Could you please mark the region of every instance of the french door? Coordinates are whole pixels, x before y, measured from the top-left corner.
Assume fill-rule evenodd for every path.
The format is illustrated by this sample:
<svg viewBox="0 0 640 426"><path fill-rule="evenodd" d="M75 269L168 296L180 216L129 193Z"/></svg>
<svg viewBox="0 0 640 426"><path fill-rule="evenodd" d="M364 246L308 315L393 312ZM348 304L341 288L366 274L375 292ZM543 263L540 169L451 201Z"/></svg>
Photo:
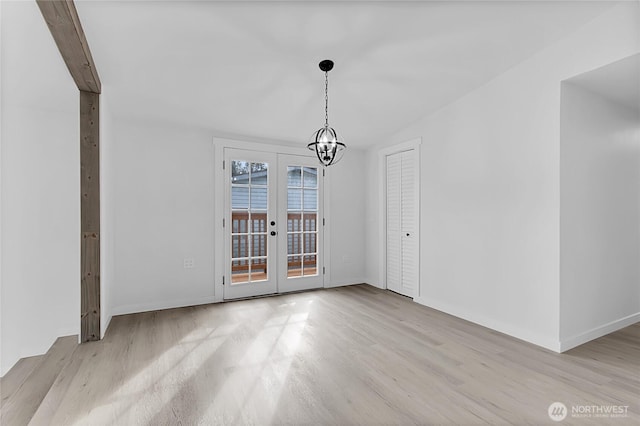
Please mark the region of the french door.
<svg viewBox="0 0 640 426"><path fill-rule="evenodd" d="M322 170L315 159L309 157L225 148L225 273L224 300L317 288L323 286L322 249Z"/></svg>

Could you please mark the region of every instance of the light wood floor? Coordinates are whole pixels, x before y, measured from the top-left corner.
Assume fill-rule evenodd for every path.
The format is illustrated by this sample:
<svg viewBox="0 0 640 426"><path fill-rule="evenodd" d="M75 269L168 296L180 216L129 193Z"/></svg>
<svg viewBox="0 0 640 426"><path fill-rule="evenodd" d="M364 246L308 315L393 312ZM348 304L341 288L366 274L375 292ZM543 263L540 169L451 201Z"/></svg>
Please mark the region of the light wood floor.
<svg viewBox="0 0 640 426"><path fill-rule="evenodd" d="M560 355L413 303L404 297L363 285L220 304L115 317L104 341L79 346L68 365L30 424L74 425L319 424L553 424L546 411L552 402L561 401L571 410L572 405L629 405L627 418L603 419L568 418L561 424L640 424L640 323Z"/></svg>

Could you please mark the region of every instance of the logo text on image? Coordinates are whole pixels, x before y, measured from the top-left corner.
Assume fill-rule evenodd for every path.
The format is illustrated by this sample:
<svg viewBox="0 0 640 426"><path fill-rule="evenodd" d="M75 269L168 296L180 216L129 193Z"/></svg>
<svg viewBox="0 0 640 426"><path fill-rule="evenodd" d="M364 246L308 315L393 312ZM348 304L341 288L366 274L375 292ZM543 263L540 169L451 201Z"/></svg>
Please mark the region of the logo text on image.
<svg viewBox="0 0 640 426"><path fill-rule="evenodd" d="M565 419L570 414L571 418L624 418L628 417L628 410L629 406L625 405L572 405L570 412L567 408L566 405L561 402L553 402L548 409L548 416L554 421L559 422Z"/></svg>
<svg viewBox="0 0 640 426"><path fill-rule="evenodd" d="M564 420L568 413L567 407L563 403L559 402L554 402L549 406L548 410L548 414L550 418L554 421L558 422Z"/></svg>

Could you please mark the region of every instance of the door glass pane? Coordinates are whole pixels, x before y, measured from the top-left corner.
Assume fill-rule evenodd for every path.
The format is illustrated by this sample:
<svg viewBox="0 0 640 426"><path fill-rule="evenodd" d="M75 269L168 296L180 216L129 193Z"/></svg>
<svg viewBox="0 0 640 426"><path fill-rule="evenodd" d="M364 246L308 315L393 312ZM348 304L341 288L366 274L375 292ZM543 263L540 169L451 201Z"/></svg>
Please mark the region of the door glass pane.
<svg viewBox="0 0 640 426"><path fill-rule="evenodd" d="M248 252L247 235L232 235L232 258L244 258L248 257Z"/></svg>
<svg viewBox="0 0 640 426"><path fill-rule="evenodd" d="M317 188L317 173L318 169L317 168L309 167L304 167L303 171L303 175L304 187L307 188Z"/></svg>
<svg viewBox="0 0 640 426"><path fill-rule="evenodd" d="M249 163L244 161L232 161L231 165L232 181L233 184L249 184L249 169L250 171Z"/></svg>
<svg viewBox="0 0 640 426"><path fill-rule="evenodd" d="M255 186L256 185L267 185L268 178L267 174L268 170L268 163L251 163L251 184Z"/></svg>
<svg viewBox="0 0 640 426"><path fill-rule="evenodd" d="M314 254L317 252L316 245L316 234L317 233L314 232L310 233L305 233L304 236L304 253L307 254L311 253Z"/></svg>
<svg viewBox="0 0 640 426"><path fill-rule="evenodd" d="M249 209L249 186L232 186L232 209Z"/></svg>
<svg viewBox="0 0 640 426"><path fill-rule="evenodd" d="M250 206L252 211L259 210L267 210L267 187L254 187L252 183L250 194Z"/></svg>
<svg viewBox="0 0 640 426"><path fill-rule="evenodd" d="M302 256L288 256L287 271L287 277L289 278L298 277L302 276Z"/></svg>
<svg viewBox="0 0 640 426"><path fill-rule="evenodd" d="M251 275L250 277L252 282L259 281L263 281L268 278L267 269L267 258L253 258L251 261Z"/></svg>
<svg viewBox="0 0 640 426"><path fill-rule="evenodd" d="M302 181L301 176L302 168L298 166L288 166L288 172L287 179L289 188L298 188L302 187Z"/></svg>
<svg viewBox="0 0 640 426"><path fill-rule="evenodd" d="M266 256L267 252L267 237L266 233L261 235L253 235L253 239L252 254L254 256Z"/></svg>
<svg viewBox="0 0 640 426"><path fill-rule="evenodd" d="M305 212L303 218L304 216L303 225L303 230L306 231L316 231L317 229L317 213L309 213Z"/></svg>
<svg viewBox="0 0 640 426"><path fill-rule="evenodd" d="M287 231L290 232L297 232L302 230L301 214L299 213L295 213L289 212L288 214L287 227Z"/></svg>
<svg viewBox="0 0 640 426"><path fill-rule="evenodd" d="M231 164L231 224L229 228L231 233L231 284L235 284L268 280L267 262L268 250L267 217L268 195L267 188L269 168L268 163L240 161L234 160Z"/></svg>
<svg viewBox="0 0 640 426"><path fill-rule="evenodd" d="M247 282L248 280L249 262L246 258L241 260L232 260L232 271L231 275L232 279L232 284L243 282Z"/></svg>
<svg viewBox="0 0 640 426"><path fill-rule="evenodd" d="M293 211L302 210L302 189L294 189L288 188L288 210Z"/></svg>
<svg viewBox="0 0 640 426"><path fill-rule="evenodd" d="M304 189L304 198L303 202L304 210L309 211L316 211L317 209L317 189Z"/></svg>
<svg viewBox="0 0 640 426"><path fill-rule="evenodd" d="M235 211L232 215L232 234L241 233L247 233L248 229L247 224L248 226L249 213L240 211L240 212Z"/></svg>
<svg viewBox="0 0 640 426"><path fill-rule="evenodd" d="M288 166L287 229L288 279L310 275L317 275L317 249L318 227L317 223L318 217L317 213L318 207L318 168L312 167ZM297 256L303 254L305 256Z"/></svg>
<svg viewBox="0 0 640 426"><path fill-rule="evenodd" d="M302 245L302 233L288 233L287 237L288 243L288 255L295 254L301 254L303 246Z"/></svg>
<svg viewBox="0 0 640 426"><path fill-rule="evenodd" d="M251 229L253 233L263 233L267 232L267 213L251 213Z"/></svg>
<svg viewBox="0 0 640 426"><path fill-rule="evenodd" d="M309 256L304 256L304 261L303 276L317 275L317 256L315 255L307 255Z"/></svg>

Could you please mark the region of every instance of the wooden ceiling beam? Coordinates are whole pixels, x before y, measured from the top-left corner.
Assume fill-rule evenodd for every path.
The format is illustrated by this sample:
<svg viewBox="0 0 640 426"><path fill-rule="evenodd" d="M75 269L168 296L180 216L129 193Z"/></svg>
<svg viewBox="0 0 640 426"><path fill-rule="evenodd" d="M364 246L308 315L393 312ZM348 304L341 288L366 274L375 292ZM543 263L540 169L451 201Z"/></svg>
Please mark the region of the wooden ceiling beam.
<svg viewBox="0 0 640 426"><path fill-rule="evenodd" d="M73 0L36 0L42 14L65 63L79 90L80 96L80 183L81 197L80 210L81 251L80 255L81 271L80 295L81 299L81 343L101 339L100 320L100 201L100 156L100 115L99 111L101 83L83 30Z"/></svg>
<svg viewBox="0 0 640 426"><path fill-rule="evenodd" d="M73 0L36 0L37 3L64 60L79 90L99 94L101 90L101 83L83 30Z"/></svg>

